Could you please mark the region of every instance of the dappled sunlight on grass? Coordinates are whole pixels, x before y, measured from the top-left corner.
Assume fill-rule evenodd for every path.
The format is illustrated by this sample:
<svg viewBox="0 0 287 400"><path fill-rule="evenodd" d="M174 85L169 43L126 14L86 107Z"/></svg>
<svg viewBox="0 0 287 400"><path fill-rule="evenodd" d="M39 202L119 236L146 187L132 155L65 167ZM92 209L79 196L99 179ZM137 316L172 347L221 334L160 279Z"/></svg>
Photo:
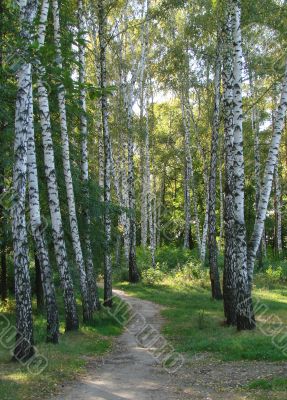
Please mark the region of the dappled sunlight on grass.
<svg viewBox="0 0 287 400"><path fill-rule="evenodd" d="M87 357L95 357L104 353L111 348L113 337L121 333L122 329L104 308L97 314L92 322L88 325L81 325L79 331L68 332L64 334L63 309L60 307L61 317L61 332L59 344L55 345L45 342L46 334L46 325L45 314L36 312L34 318L35 343L39 354L47 358L48 364L45 370L39 375L33 375L28 371L26 367L11 361L11 353L0 346L0 396L1 400L32 400L49 395L54 392L65 382L75 378L78 374L83 372L88 361ZM14 324L13 307L9 307L5 314L9 318L12 325Z"/></svg>
<svg viewBox="0 0 287 400"><path fill-rule="evenodd" d="M163 331L177 350L192 356L198 352L210 352L223 360L268 360L272 361L287 360L281 350L272 344L272 338L264 334L260 328L263 323L265 331L277 328L278 322L269 317L276 314L282 321L283 325L287 324L286 302L287 298L279 291L269 291L263 288L255 287L254 294L255 300L266 305L268 310L262 320L260 317L258 328L254 331L238 332L235 327L228 327L224 325L223 302L212 300L209 289L204 289L210 284L207 280L204 286L200 280L199 286L194 280L183 285L168 278L159 284L146 286L142 284L132 285L118 284L130 293L143 299L150 300L165 306L162 315L167 319Z"/></svg>

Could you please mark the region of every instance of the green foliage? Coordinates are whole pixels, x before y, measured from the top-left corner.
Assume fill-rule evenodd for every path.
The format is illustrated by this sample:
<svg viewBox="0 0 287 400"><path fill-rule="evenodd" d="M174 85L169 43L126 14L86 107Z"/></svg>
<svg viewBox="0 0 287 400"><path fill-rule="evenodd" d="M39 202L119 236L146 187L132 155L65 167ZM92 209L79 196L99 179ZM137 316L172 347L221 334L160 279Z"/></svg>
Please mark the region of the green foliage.
<svg viewBox="0 0 287 400"><path fill-rule="evenodd" d="M272 268L272 266L269 266L266 270L266 275L269 280L273 283L283 282L282 281L287 278L286 277L284 274L283 268L281 266L275 267L277 268Z"/></svg>
<svg viewBox="0 0 287 400"><path fill-rule="evenodd" d="M157 260L159 264L165 264L169 270L174 269L181 267L193 259L194 259L193 254L190 250L180 247L164 245L157 250L156 255L156 260Z"/></svg>
<svg viewBox="0 0 287 400"><path fill-rule="evenodd" d="M165 277L165 272L161 270L160 266L158 263L155 268L148 268L148 269L143 271L142 274L142 280L145 284L150 285L154 285L161 282Z"/></svg>

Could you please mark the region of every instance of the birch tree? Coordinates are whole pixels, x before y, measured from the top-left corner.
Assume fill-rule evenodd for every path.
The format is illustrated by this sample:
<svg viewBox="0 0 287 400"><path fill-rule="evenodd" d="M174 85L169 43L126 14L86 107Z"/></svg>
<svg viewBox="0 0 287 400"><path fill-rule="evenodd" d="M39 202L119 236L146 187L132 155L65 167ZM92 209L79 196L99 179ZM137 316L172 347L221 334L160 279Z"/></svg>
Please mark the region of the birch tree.
<svg viewBox="0 0 287 400"><path fill-rule="evenodd" d="M111 196L111 161L110 138L108 116L107 84L106 55L107 42L106 41L106 12L103 0L98 0L98 19L99 29L98 33L99 37L100 53L100 76L101 98L102 124L104 148L104 191L105 213L104 223L105 227L105 244L104 267L104 305L111 307L112 305L112 272L111 249L111 218L110 214Z"/></svg>
<svg viewBox="0 0 287 400"><path fill-rule="evenodd" d="M55 289L53 281L52 272L48 251L46 243L44 229L41 218L39 194L38 177L37 169L34 131L33 102L32 85L30 91L29 118L27 133L27 153L29 201L31 229L35 243L37 256L40 266L40 273L44 296L45 304L47 312L47 341L49 342L58 343L59 331L59 319L57 306Z"/></svg>
<svg viewBox="0 0 287 400"><path fill-rule="evenodd" d="M248 68L249 76L250 92L252 100L255 103L252 108L251 118L252 128L254 135L254 164L255 186L255 199L256 213L258 213L258 208L260 195L261 185L261 163L260 144L260 140L259 123L260 125L259 116L259 111L256 103L255 94L256 94L255 89L256 77L250 67ZM264 239L262 236L261 244L257 256L260 264L262 264L262 260L264 249Z"/></svg>
<svg viewBox="0 0 287 400"><path fill-rule="evenodd" d="M231 5L229 1L226 13L223 34L224 38L222 79L223 85L223 107L224 129L224 145L225 167L224 207L224 234L225 238L224 257L223 291L224 309L227 325L236 325L236 308L237 304L236 299L237 294L236 287L237 282L236 279L234 241L234 199L233 176L234 165L233 154L233 64L233 47L231 17Z"/></svg>
<svg viewBox="0 0 287 400"><path fill-rule="evenodd" d="M2 201L0 201L0 213L1 235L1 243L0 250L1 254L0 263L0 282L1 300L4 304L7 299L7 259L6 255L7 249L7 236L6 232L7 228L7 222L5 214L5 210L3 206ZM4 160L0 160L0 200L4 196L5 190L5 167ZM0 30L0 68L2 74L3 68L3 52L4 48L3 44L4 40L4 29L1 23ZM3 136L5 124L5 120L1 119L0 126L0 142L2 147L4 143ZM0 0L0 18L3 18L4 12L3 0Z"/></svg>
<svg viewBox="0 0 287 400"><path fill-rule="evenodd" d="M86 100L86 91L85 87L86 79L86 64L85 60L86 46L85 42L86 42L84 11L83 0L78 0L78 19L79 39L78 37L79 45L79 76L80 98L80 106L81 110L80 121L81 143L81 173L83 188L83 218L85 227L84 240L86 259L86 269L88 289L93 310L99 309L100 305L95 275L91 242L90 237L90 230L91 222L89 208L89 168L88 145L88 128Z"/></svg>
<svg viewBox="0 0 287 400"><path fill-rule="evenodd" d="M248 266L249 288L251 289L253 278L254 264L264 228L264 224L266 217L267 209L270 197L274 175L275 168L278 161L279 148L281 140L287 106L287 63L286 63L279 104L276 114L273 133L266 162L265 167L258 206L258 213L257 213L253 231L248 250Z"/></svg>
<svg viewBox="0 0 287 400"><path fill-rule="evenodd" d="M28 243L25 207L27 175L27 133L29 129L31 117L31 98L32 79L31 64L23 58L20 66L17 72L17 89L15 119L14 157L13 176L13 182L14 200L12 210L12 226L14 259L15 289L16 311L16 343L13 354L14 360L24 361L30 358L34 354L33 341L33 328L31 294L31 288L29 272L29 266ZM21 36L25 52L32 39L32 31L35 18L37 13L38 3L36 0L20 0L19 4L21 31Z"/></svg>
<svg viewBox="0 0 287 400"><path fill-rule="evenodd" d="M38 77L37 81L38 99L40 115L40 122L42 133L42 141L43 145L45 173L48 192L48 202L50 211L52 228L52 235L57 264L60 276L61 284L63 290L65 309L65 325L67 331L78 329L79 324L78 319L72 280L68 265L67 253L64 238L64 233L60 206L58 188L55 165L54 148L52 137L51 120L48 93L45 80L46 70L39 60L37 60L37 69ZM40 22L38 30L38 40L40 49L44 45L48 13L49 9L49 0L43 0L41 9Z"/></svg>
<svg viewBox="0 0 287 400"><path fill-rule="evenodd" d="M215 68L214 87L215 91L214 100L214 106L212 126L211 151L210 165L209 184L208 224L209 230L208 236L209 252L209 263L212 297L216 299L222 299L219 274L217 260L216 224L216 180L219 137L220 115L220 97L221 75L221 53L220 44L221 38L219 32L218 37L217 51L215 63Z"/></svg>
<svg viewBox="0 0 287 400"><path fill-rule="evenodd" d="M274 173L274 197L275 219L275 240L276 250L279 256L282 254L282 215L281 206L282 208L281 201L281 184L279 175L278 170L278 165L276 165Z"/></svg>
<svg viewBox="0 0 287 400"><path fill-rule="evenodd" d="M184 200L185 220L184 243L184 247L189 248L190 237L191 215L190 211L191 205L191 199L190 188L192 188L192 194L194 217L195 221L196 235L198 250L199 254L201 254L201 243L200 226L197 207L197 200L195 188L194 177L193 162L191 153L190 134L191 136L190 115L186 108L186 102L184 93L182 92L180 97L181 103L181 109L183 121L184 133L185 155L185 164L184 187Z"/></svg>
<svg viewBox="0 0 287 400"><path fill-rule="evenodd" d="M65 89L63 84L59 83L57 88L58 104L60 116L61 137L62 143L62 157L66 191L69 214L69 218L72 240L76 263L78 267L80 276L80 285L83 310L83 318L84 322L89 322L92 318L93 309L90 296L89 289L80 239L76 209L73 183L70 160L69 140L67 120L66 109ZM60 71L63 71L63 66L61 46L60 20L58 0L53 0L52 3L53 21L54 27L54 41L56 52L56 63Z"/></svg>
<svg viewBox="0 0 287 400"><path fill-rule="evenodd" d="M249 291L247 268L247 246L246 229L244 211L244 188L245 184L244 167L243 140L243 134L242 123L243 119L242 102L242 77L243 59L242 48L241 25L241 4L240 0L233 0L232 5L233 15L232 22L233 44L234 48L233 75L234 76L233 89L234 115L233 114L234 136L233 148L234 160L233 168L234 190L234 234L235 268L237 283L237 297L236 320L238 330L245 329L254 329L252 302Z"/></svg>

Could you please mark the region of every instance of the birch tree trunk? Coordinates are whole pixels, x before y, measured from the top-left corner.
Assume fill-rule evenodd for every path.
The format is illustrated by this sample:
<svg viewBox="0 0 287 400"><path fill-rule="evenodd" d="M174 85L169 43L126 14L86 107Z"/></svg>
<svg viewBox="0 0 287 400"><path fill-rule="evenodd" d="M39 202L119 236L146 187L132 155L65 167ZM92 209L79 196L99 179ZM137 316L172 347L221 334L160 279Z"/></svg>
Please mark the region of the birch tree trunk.
<svg viewBox="0 0 287 400"><path fill-rule="evenodd" d="M242 76L243 60L242 49L241 26L241 4L240 0L232 0L233 15L232 22L234 54L233 77L234 75L233 90L234 112L233 118L234 130L234 139L233 148L234 162L233 167L234 172L233 176L234 182L234 234L235 270L237 282L237 301L236 316L237 328L240 330L251 329L255 328L255 325L251 295L249 291L247 267L247 252L246 229L244 213L244 188L245 184L244 169L243 138L242 121L243 121L242 100Z"/></svg>
<svg viewBox="0 0 287 400"><path fill-rule="evenodd" d="M45 85L45 67L38 62L38 79L37 83L39 108L40 112L40 121L42 133L42 139L44 151L44 160L46 180L47 182L49 206L51 218L53 243L62 286L64 294L65 314L65 324L66 331L74 330L78 329L79 324L76 307L76 303L73 288L73 284L68 265L67 254L64 238L64 234L60 206L58 188L55 167L54 151L51 128L51 122L48 95L47 89ZM49 0L43 0L38 33L38 41L40 47L44 45L49 5Z"/></svg>
<svg viewBox="0 0 287 400"><path fill-rule="evenodd" d="M192 186L193 192L193 205L195 221L196 229L196 233L197 243L199 254L201 254L201 241L199 221L197 207L197 201L195 191L194 179L193 174L193 165L190 147L190 120L186 114L184 96L182 92L181 97L181 106L185 137L184 136L185 150L185 165L184 188L184 194L185 203L184 201L185 219L184 242L184 248L190 248L190 236L191 216L190 211L191 205L190 186Z"/></svg>
<svg viewBox="0 0 287 400"><path fill-rule="evenodd" d="M129 282L135 283L139 281L140 277L137 269L136 258L136 231L135 208L135 198L134 175L134 147L132 131L132 114L131 105L130 101L128 105L127 116L128 142L128 188L129 210L130 214L129 221L130 221L129 228Z"/></svg>
<svg viewBox="0 0 287 400"><path fill-rule="evenodd" d="M41 219L39 193L35 143L34 131L33 102L32 85L30 88L29 121L27 133L27 149L28 175L29 201L31 228L32 234L35 242L37 257L39 261L40 272L45 304L47 313L47 342L58 343L59 333L59 320L54 283L53 284L52 270L45 238L44 229Z"/></svg>
<svg viewBox="0 0 287 400"><path fill-rule="evenodd" d="M149 222L150 228L150 246L152 263L152 267L155 268L156 266L155 252L156 250L156 225L157 217L156 212L157 208L156 199L156 186L155 175L153 175L153 194L149 201L150 205L149 204L150 210Z"/></svg>
<svg viewBox="0 0 287 400"><path fill-rule="evenodd" d="M143 126L144 122L144 89L142 84L140 99L140 122L144 137L144 142L142 154L142 185L141 208L141 244L143 248L146 248L147 244L148 219L148 209L147 198L148 194L147 185L147 168L149 168L149 149L148 126L148 121L146 121L146 127ZM148 115L146 113L146 119L148 119Z"/></svg>
<svg viewBox="0 0 287 400"><path fill-rule="evenodd" d="M110 214L111 196L111 162L110 139L108 117L108 103L106 90L107 86L106 55L106 12L104 7L103 0L98 0L98 7L99 38L100 48L100 76L101 98L102 122L104 146L104 191L105 213L104 226L105 224L105 238L104 283L104 305L110 307L112 306L112 272L111 249L111 218Z"/></svg>
<svg viewBox="0 0 287 400"><path fill-rule="evenodd" d="M254 162L255 184L255 195L256 215L258 212L258 207L260 195L261 187L261 166L260 147L259 124L259 112L255 104L252 108L252 117L251 115L252 123L252 128L254 135ZM249 68L249 77L251 97L253 102L255 102L255 91L252 72ZM262 264L264 241L262 237L261 243L258 250L257 256L259 263L262 268Z"/></svg>
<svg viewBox="0 0 287 400"><path fill-rule="evenodd" d="M0 250L1 254L0 261L0 282L1 300L4 304L7 299L7 270L6 249L7 245L6 240L6 227L7 223L4 208L1 201L0 203L0 214L1 236L1 241ZM5 190L5 168L4 163L1 159L0 164L0 200ZM0 66L1 72L3 67L3 43L4 33L3 26L1 23L0 28ZM0 146L2 147L3 143L2 141L5 124L5 120L2 118L0 122ZM3 0L0 0L0 19L3 19L4 13Z"/></svg>
<svg viewBox="0 0 287 400"><path fill-rule="evenodd" d="M61 82L58 86L58 103L60 115L61 136L62 144L62 157L64 174L67 198L69 214L69 218L72 240L73 248L77 265L79 270L80 278L80 285L83 310L83 319L85 323L91 320L93 311L92 308L84 261L81 245L76 211L75 200L70 162L69 145L69 141L66 110L65 91L64 85ZM63 70L62 59L59 10L58 0L53 0L52 5L54 28L54 40L56 52L56 63L59 69Z"/></svg>
<svg viewBox="0 0 287 400"><path fill-rule="evenodd" d="M222 246L224 227L224 199L223 192L222 173L222 168L220 164L219 169L219 182L220 200L220 225L219 242L220 250Z"/></svg>
<svg viewBox="0 0 287 400"><path fill-rule="evenodd" d="M219 271L217 261L216 223L216 179L217 165L218 151L219 137L220 115L220 96L221 74L221 55L220 44L221 38L219 37L220 33L218 33L217 53L215 63L215 69L214 86L215 90L214 101L214 107L212 127L211 152L210 164L209 187L209 202L208 209L209 235L208 233L209 261L210 274L212 297L216 299L222 299Z"/></svg>
<svg viewBox="0 0 287 400"><path fill-rule="evenodd" d="M81 163L81 173L83 188L83 217L85 233L84 234L84 240L86 260L86 269L88 289L91 303L92 310L99 310L100 305L94 267L92 249L90 237L90 227L91 223L90 219L89 202L89 178L88 143L88 124L86 112L87 112L86 105L86 91L85 87L86 79L86 63L85 59L86 47L85 41L86 39L85 30L84 8L82 0L78 0L78 18L79 40L79 76L80 98L80 106L81 110L80 121L81 143L81 154L82 158Z"/></svg>
<svg viewBox="0 0 287 400"><path fill-rule="evenodd" d="M234 243L234 203L233 170L234 166L233 153L233 67L233 55L231 17L231 9L229 1L223 32L224 37L223 60L222 80L223 82L223 106L224 128L224 144L225 166L224 208L224 235L225 239L224 256L223 294L224 304L224 309L227 325L236 325L236 312L237 300L235 260Z"/></svg>
<svg viewBox="0 0 287 400"><path fill-rule="evenodd" d="M14 261L16 312L16 342L13 354L14 359L20 361L25 361L34 355L33 341L33 328L31 294L31 286L29 272L28 238L27 232L25 208L27 173L27 134L29 127L31 110L29 106L32 86L31 65L23 59L22 63L17 73L17 88L15 120L13 182L14 200L12 208L12 231L13 239ZM31 33L37 11L38 3L36 0L22 0L18 2L20 10L21 38L27 47L32 39Z"/></svg>
<svg viewBox="0 0 287 400"><path fill-rule="evenodd" d="M159 200L157 218L157 236L156 243L157 241L157 246L161 247L161 222L162 214L164 210L165 204L165 190L166 170L166 165L164 165L162 175L160 189Z"/></svg>
<svg viewBox="0 0 287 400"><path fill-rule="evenodd" d="M128 159L127 138L123 136L122 160L121 164L122 170L121 168L122 184L122 196L121 194L122 202L122 206L124 210L121 215L121 221L123 228L124 245L124 249L125 257L128 264L129 262L129 248L130 226L130 221L128 216L127 211L129 207L128 186L128 176L126 166L126 160Z"/></svg>
<svg viewBox="0 0 287 400"><path fill-rule="evenodd" d="M156 216L154 215L155 209L155 191L153 191L153 197L151 191L151 181L150 158L150 139L149 132L150 128L149 123L149 106L148 95L146 92L146 111L145 115L146 119L145 140L145 162L144 173L145 175L144 180L145 182L146 208L147 215L146 215L149 228L150 248L152 263L152 267L155 268L155 260L156 238L155 231L156 219L155 221Z"/></svg>
<svg viewBox="0 0 287 400"><path fill-rule="evenodd" d="M278 166L276 165L274 173L274 192L275 224L275 229L276 251L279 256L281 256L282 252L282 214L281 207L282 209L281 198L281 184L279 175L278 170Z"/></svg>
<svg viewBox="0 0 287 400"><path fill-rule="evenodd" d="M101 191L101 200L103 203L104 199L104 151L103 134L103 130L102 125L100 122L98 129L98 158L99 160L98 165L99 171L98 169L99 183L99 187Z"/></svg>
<svg viewBox="0 0 287 400"><path fill-rule="evenodd" d="M274 129L270 145L264 173L259 202L258 210L248 251L248 271L250 290L252 285L253 278L254 264L264 228L264 224L266 217L267 209L270 197L274 175L274 171L278 161L279 148L283 129L287 106L287 64L286 62L285 72L282 85L281 97L276 114Z"/></svg>

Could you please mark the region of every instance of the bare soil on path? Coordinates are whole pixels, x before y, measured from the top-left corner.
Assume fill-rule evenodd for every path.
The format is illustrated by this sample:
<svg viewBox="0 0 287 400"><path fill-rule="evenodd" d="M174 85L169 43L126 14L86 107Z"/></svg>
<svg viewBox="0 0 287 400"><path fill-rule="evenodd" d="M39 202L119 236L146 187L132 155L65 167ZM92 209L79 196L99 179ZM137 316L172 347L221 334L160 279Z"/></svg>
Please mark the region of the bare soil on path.
<svg viewBox="0 0 287 400"><path fill-rule="evenodd" d="M106 355L101 359L90 359L87 374L78 381L63 388L63 392L52 400L167 400L211 400L278 399L282 400L287 399L287 392L274 393L247 391L243 389L246 384L254 379L275 377L287 377L287 363L249 362L222 362L214 359L208 354L200 354L191 359L186 359L185 363L176 373L170 374L158 363L147 348L141 347L131 329L126 329L124 333L116 340L113 351ZM148 323L159 332L165 320L160 315L161 306L151 302L132 297L120 290L114 290L114 294L130 304L134 312L143 316Z"/></svg>

